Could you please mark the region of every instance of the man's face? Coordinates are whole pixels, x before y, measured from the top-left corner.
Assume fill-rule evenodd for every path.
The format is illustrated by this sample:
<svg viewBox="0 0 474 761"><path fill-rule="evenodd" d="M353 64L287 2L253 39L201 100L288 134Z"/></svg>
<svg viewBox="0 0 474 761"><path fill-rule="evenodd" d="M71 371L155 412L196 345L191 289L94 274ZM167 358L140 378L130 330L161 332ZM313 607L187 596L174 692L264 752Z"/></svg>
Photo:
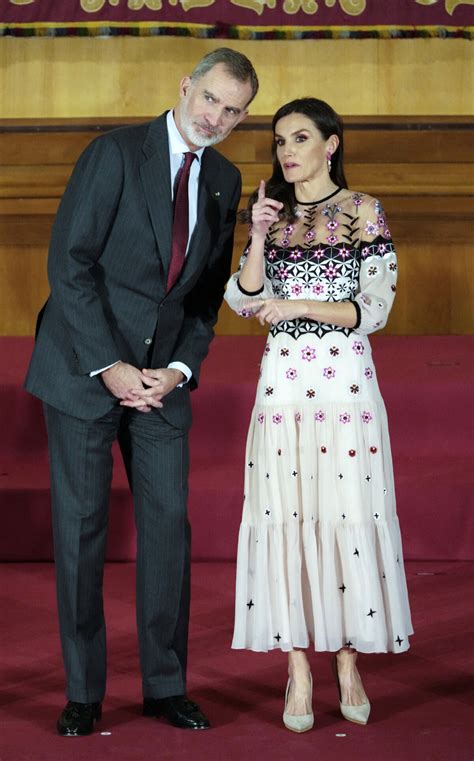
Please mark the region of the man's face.
<svg viewBox="0 0 474 761"><path fill-rule="evenodd" d="M213 68L195 82L189 77L185 77L180 84L180 100L175 112L175 118L179 131L192 150L213 145L224 140L236 125L243 120L248 113L246 107L252 96L251 82L240 82L230 75L223 64L216 64Z"/></svg>

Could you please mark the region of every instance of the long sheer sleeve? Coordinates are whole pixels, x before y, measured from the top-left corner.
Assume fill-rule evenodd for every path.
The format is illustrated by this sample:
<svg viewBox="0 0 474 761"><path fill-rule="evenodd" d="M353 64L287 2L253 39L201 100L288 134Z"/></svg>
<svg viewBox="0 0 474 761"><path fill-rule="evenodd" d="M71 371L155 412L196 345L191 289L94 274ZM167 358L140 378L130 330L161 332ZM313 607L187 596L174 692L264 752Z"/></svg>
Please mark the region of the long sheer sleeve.
<svg viewBox="0 0 474 761"><path fill-rule="evenodd" d="M231 275L226 287L226 292L224 298L229 305L239 316L246 317L251 317L253 314L252 304L266 298L271 298L275 296L272 286L271 281L268 277L265 270L265 261L262 275L263 279L263 283L262 287L259 291L252 294L244 290L239 283L239 275L247 256L250 246L250 241L249 241L241 257L237 271Z"/></svg>
<svg viewBox="0 0 474 761"><path fill-rule="evenodd" d="M362 224L360 245L361 257L361 265L359 279L359 289L354 299L360 310L360 323L353 331L360 334L368 334L383 328L386 324L395 297L397 276L397 256L382 206L377 199L370 198L367 204L366 214L361 208L361 216Z"/></svg>

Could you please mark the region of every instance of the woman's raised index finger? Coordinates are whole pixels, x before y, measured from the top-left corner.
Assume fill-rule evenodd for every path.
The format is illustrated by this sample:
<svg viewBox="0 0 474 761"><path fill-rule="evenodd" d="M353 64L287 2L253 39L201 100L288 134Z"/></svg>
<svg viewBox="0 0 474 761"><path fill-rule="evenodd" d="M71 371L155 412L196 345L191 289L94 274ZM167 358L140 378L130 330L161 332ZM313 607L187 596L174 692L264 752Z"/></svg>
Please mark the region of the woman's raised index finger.
<svg viewBox="0 0 474 761"><path fill-rule="evenodd" d="M261 199L265 198L265 181L263 180L261 180L259 185L258 192L258 200L263 200Z"/></svg>

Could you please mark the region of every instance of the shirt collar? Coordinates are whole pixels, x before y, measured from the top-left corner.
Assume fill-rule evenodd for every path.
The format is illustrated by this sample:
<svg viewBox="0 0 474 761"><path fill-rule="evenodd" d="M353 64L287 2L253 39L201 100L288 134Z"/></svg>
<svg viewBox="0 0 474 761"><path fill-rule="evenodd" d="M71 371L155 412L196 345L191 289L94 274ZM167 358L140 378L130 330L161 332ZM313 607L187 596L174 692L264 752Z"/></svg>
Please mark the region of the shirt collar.
<svg viewBox="0 0 474 761"><path fill-rule="evenodd" d="M190 149L183 139L176 125L174 118L173 112L171 109L167 114L167 128L171 155L182 154L190 151ZM194 151L193 151L200 162L205 149L204 147Z"/></svg>

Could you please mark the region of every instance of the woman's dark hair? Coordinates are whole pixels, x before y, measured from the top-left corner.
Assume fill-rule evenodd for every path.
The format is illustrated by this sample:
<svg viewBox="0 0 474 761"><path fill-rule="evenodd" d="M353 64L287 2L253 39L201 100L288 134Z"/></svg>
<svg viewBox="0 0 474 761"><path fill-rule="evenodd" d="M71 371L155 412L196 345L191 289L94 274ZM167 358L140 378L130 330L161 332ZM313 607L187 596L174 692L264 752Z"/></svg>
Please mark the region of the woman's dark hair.
<svg viewBox="0 0 474 761"><path fill-rule="evenodd" d="M343 124L341 119L335 111L324 101L309 97L294 100L280 107L272 119L272 130L274 135L277 122L282 118L293 113L301 113L312 121L325 141L334 133L339 139L338 147L331 157L331 165L330 178L338 186L344 188L348 187L343 165ZM282 217L290 220L294 220L294 209L296 202L293 184L286 182L279 162L277 158L277 146L274 138L272 145L272 158L273 172L266 184L266 195L283 203ZM249 198L247 209L239 214L242 222L251 222L251 209L257 198L259 191L255 190Z"/></svg>

